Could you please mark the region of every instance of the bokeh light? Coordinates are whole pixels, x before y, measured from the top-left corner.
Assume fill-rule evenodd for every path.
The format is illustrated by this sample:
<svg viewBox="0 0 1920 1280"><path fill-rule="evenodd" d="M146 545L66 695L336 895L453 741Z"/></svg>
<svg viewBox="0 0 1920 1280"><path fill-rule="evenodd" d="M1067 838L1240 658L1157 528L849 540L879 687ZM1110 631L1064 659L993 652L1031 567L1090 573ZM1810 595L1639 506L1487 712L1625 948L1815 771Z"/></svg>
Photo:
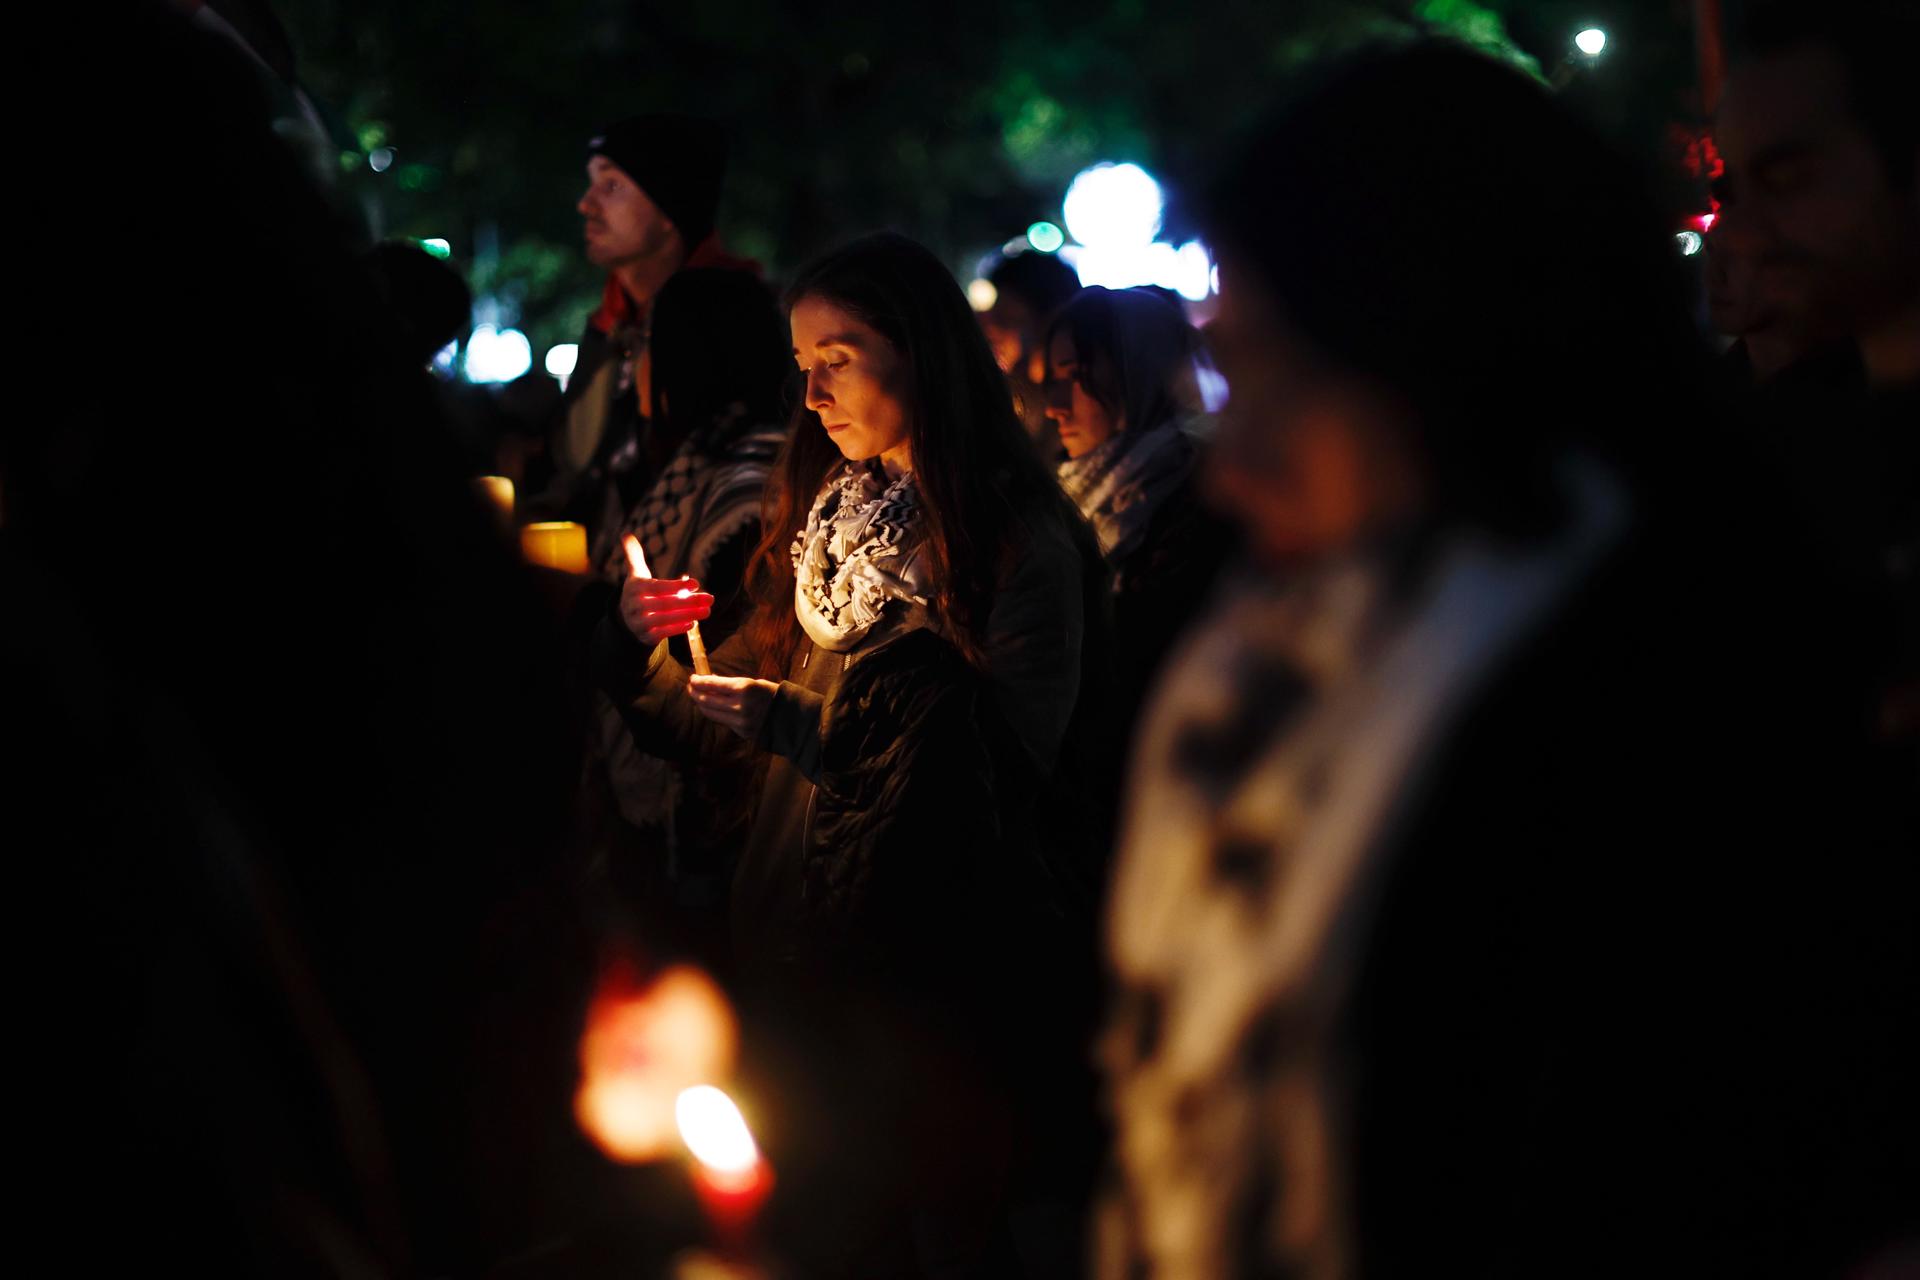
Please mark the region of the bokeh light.
<svg viewBox="0 0 1920 1280"><path fill-rule="evenodd" d="M498 329L493 324L483 324L475 328L468 342L463 368L467 380L478 383L505 383L523 376L532 368L531 344L525 334L514 328Z"/></svg>
<svg viewBox="0 0 1920 1280"><path fill-rule="evenodd" d="M1600 56L1607 43L1607 34L1599 28L1587 28L1574 35L1574 42L1579 51L1590 58Z"/></svg>
<svg viewBox="0 0 1920 1280"><path fill-rule="evenodd" d="M1115 249L1136 248L1151 243L1161 227L1165 200L1159 183L1137 164L1102 162L1083 171L1072 180L1063 203L1067 231L1088 248Z"/></svg>
<svg viewBox="0 0 1920 1280"><path fill-rule="evenodd" d="M1045 221L1040 221L1032 224L1027 230L1026 237L1028 244L1035 250L1046 253L1056 253L1065 242L1065 236L1060 227L1053 223Z"/></svg>

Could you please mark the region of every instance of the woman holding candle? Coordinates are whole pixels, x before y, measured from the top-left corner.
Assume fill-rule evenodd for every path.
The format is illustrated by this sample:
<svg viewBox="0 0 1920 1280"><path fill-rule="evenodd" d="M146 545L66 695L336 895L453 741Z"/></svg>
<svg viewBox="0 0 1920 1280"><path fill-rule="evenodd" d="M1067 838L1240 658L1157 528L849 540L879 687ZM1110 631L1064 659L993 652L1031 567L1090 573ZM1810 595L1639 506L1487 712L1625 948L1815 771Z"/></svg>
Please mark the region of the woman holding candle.
<svg viewBox="0 0 1920 1280"><path fill-rule="evenodd" d="M906 997L923 981L963 1004L982 998L981 934L1017 932L1020 920L1055 919L1054 940L1074 948L1085 938L1070 921L1094 894L1089 856L1071 848L1071 823L1098 783L1077 778L1103 706L1107 635L1105 572L1091 535L1034 454L963 293L934 255L900 236L880 234L854 242L806 268L788 293L791 347L806 385L789 444L766 496L766 534L755 556L756 609L743 628L712 653L713 677L691 676L663 643L709 613L704 583L633 577L624 586L617 620L602 628L602 678L643 748L692 761L754 750L766 764L750 836L733 880L732 924L745 996L819 988L870 995L878 979ZM876 762L832 748L883 703L904 718L874 749L904 761L866 813L847 812L845 778ZM824 845L813 828L858 819L859 837ZM973 768L930 764L952 757L956 738L971 739ZM851 671L865 678L858 706L835 697ZM1054 1009L1055 1024L1072 1025L1079 1010Z"/></svg>

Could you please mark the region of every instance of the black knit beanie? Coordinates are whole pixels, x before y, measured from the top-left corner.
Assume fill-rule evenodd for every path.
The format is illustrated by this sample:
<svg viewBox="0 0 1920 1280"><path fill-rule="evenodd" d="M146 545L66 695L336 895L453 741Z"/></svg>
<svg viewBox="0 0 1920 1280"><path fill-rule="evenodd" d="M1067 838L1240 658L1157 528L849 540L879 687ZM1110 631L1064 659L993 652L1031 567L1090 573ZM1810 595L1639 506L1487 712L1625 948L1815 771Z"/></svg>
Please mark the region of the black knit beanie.
<svg viewBox="0 0 1920 1280"><path fill-rule="evenodd" d="M689 251L706 238L713 229L727 157L727 140L724 131L713 121L670 114L647 114L619 121L588 142L588 155L601 155L622 169L679 229Z"/></svg>

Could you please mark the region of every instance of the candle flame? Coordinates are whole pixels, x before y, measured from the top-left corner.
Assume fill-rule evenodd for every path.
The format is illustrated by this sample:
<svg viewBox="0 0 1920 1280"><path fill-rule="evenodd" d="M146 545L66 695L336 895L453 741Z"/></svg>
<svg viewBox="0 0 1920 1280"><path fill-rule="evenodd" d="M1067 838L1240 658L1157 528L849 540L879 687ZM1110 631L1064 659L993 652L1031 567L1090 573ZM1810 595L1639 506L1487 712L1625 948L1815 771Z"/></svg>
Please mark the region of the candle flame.
<svg viewBox="0 0 1920 1280"><path fill-rule="evenodd" d="M758 1149L737 1106L721 1089L708 1085L699 1085L684 1090L676 1098L674 1112L680 1135L688 1148L701 1163L718 1174L737 1176L749 1173L759 1161Z"/></svg>
<svg viewBox="0 0 1920 1280"><path fill-rule="evenodd" d="M629 534L622 540L634 577L649 578L653 576L648 565L641 545L636 536Z"/></svg>
<svg viewBox="0 0 1920 1280"><path fill-rule="evenodd" d="M683 966L668 969L645 985L638 985L631 972L619 967L604 976L589 1009L581 1046L582 1079L575 1100L575 1115L583 1130L613 1159L635 1163L664 1158L676 1150L676 1102L686 1090L702 1081L725 1077L733 1070L738 1034L733 1014L715 983L698 969Z"/></svg>

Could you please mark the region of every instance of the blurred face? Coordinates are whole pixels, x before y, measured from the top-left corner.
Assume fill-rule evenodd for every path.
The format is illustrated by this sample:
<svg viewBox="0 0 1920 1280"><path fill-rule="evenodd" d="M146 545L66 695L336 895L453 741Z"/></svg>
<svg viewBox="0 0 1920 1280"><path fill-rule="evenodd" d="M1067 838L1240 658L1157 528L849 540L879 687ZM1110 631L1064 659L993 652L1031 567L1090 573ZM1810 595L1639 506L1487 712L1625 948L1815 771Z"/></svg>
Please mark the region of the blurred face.
<svg viewBox="0 0 1920 1280"><path fill-rule="evenodd" d="M594 265L609 269L679 251L682 247L680 233L631 177L605 157L595 155L588 161L588 187L576 206L584 220L583 231L588 258Z"/></svg>
<svg viewBox="0 0 1920 1280"><path fill-rule="evenodd" d="M858 319L825 300L807 296L792 308L790 319L794 358L805 379L805 406L817 414L823 427L846 458L857 462L880 457L891 468L910 469L909 438L911 415L906 401L908 366L888 340Z"/></svg>
<svg viewBox="0 0 1920 1280"><path fill-rule="evenodd" d="M995 359L1004 374L1029 377L1026 357L1036 339L1034 333L1035 319L1027 305L1018 299L1002 295L980 319Z"/></svg>
<svg viewBox="0 0 1920 1280"><path fill-rule="evenodd" d="M1719 110L1714 138L1727 168L1715 191L1723 206L1709 238L1733 256L1733 273L1751 270L1748 304L1755 319L1786 326L1817 341L1851 335L1912 296L1920 284L1920 233L1915 230L1915 192L1893 190L1882 159L1850 112L1843 66L1831 51L1810 46L1777 55L1750 59L1734 68Z"/></svg>
<svg viewBox="0 0 1920 1280"><path fill-rule="evenodd" d="M1421 500L1417 461L1407 444L1409 417L1393 400L1324 356L1286 322L1258 284L1228 261L1223 261L1219 312L1209 332L1216 363L1232 388L1204 479L1213 502L1245 526L1253 552L1268 564L1283 565L1349 548L1370 532L1410 513Z"/></svg>
<svg viewBox="0 0 1920 1280"><path fill-rule="evenodd" d="M1046 416L1054 422L1067 456L1071 459L1082 457L1121 431L1122 425L1080 382L1078 357L1071 336L1063 332L1055 336L1048 352L1049 377L1047 383Z"/></svg>
<svg viewBox="0 0 1920 1280"><path fill-rule="evenodd" d="M1753 264L1725 242L1710 237L1706 259L1706 291L1711 323L1715 332L1744 341L1754 375L1764 381L1794 363L1815 346L1784 317L1776 304L1768 303L1757 295Z"/></svg>

